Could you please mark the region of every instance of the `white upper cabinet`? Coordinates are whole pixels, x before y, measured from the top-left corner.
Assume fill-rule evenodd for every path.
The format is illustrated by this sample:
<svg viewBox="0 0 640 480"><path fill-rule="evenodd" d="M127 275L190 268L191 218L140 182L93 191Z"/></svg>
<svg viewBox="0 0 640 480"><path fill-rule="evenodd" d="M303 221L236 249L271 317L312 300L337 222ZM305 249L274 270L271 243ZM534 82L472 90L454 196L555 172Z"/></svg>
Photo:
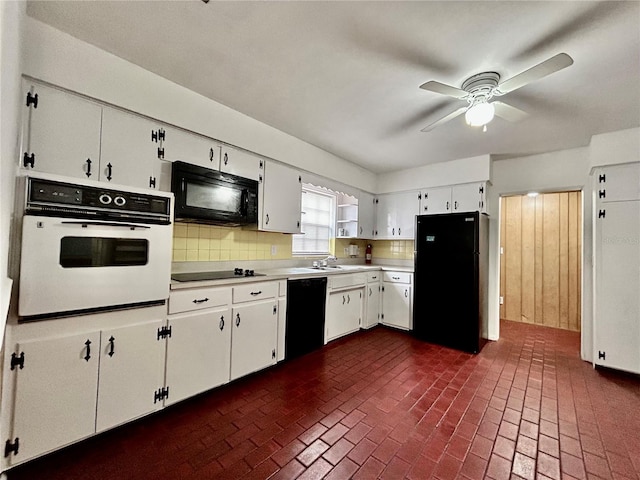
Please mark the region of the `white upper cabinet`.
<svg viewBox="0 0 640 480"><path fill-rule="evenodd" d="M103 107L102 144L100 162L100 180L118 184L146 188L158 188L158 179L164 154L162 148L162 139L166 134L164 127L161 123L114 109Z"/></svg>
<svg viewBox="0 0 640 480"><path fill-rule="evenodd" d="M615 201L636 200L640 200L640 163L627 164L604 167L596 170L595 175L595 183L596 197L599 202L608 202Z"/></svg>
<svg viewBox="0 0 640 480"><path fill-rule="evenodd" d="M164 160L175 161L181 161L217 170L219 168L220 150L220 145L212 139L176 128L175 127L164 127L165 132L161 147L164 149Z"/></svg>
<svg viewBox="0 0 640 480"><path fill-rule="evenodd" d="M264 172L264 160L257 156L243 151L226 146L222 146L220 157L220 171L246 178L259 181Z"/></svg>
<svg viewBox="0 0 640 480"><path fill-rule="evenodd" d="M486 214L486 182L475 182L477 183L462 184L449 186L429 188L421 191L420 210L420 215L449 213L479 211Z"/></svg>
<svg viewBox="0 0 640 480"><path fill-rule="evenodd" d="M419 211L419 192L415 191L379 195L376 200L376 239L414 239L415 218Z"/></svg>
<svg viewBox="0 0 640 480"><path fill-rule="evenodd" d="M358 196L358 229L357 238L372 239L374 238L375 215L374 204L374 196L365 192L360 192Z"/></svg>
<svg viewBox="0 0 640 480"><path fill-rule="evenodd" d="M47 86L26 84L24 89L25 99L23 118L22 149L20 162L22 167L43 172L59 174L71 177L98 180L99 176L100 148L100 138L102 115L102 106Z"/></svg>
<svg viewBox="0 0 640 480"><path fill-rule="evenodd" d="M259 194L262 200L259 204L260 215L259 224L259 230L286 233L300 233L302 183L300 174L297 170L275 162L265 162L264 167L265 171Z"/></svg>

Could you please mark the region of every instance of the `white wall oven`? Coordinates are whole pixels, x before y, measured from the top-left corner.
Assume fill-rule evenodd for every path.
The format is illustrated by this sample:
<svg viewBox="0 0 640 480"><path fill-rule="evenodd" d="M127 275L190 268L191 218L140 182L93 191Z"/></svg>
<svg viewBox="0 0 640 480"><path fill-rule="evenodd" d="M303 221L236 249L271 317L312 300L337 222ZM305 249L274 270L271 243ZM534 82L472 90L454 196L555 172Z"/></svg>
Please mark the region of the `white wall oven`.
<svg viewBox="0 0 640 480"><path fill-rule="evenodd" d="M168 299L171 265L172 231L171 194L128 189L127 191L103 188L97 184L77 184L40 177L26 177L25 207L23 220L18 313L22 321L89 313L107 310L161 304Z"/></svg>

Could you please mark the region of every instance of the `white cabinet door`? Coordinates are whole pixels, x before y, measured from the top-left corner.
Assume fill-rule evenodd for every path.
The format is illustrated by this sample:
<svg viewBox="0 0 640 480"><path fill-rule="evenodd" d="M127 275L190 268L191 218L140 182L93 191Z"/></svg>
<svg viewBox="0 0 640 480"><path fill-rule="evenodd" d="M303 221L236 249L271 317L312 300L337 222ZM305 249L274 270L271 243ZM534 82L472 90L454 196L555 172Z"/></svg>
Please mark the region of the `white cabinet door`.
<svg viewBox="0 0 640 480"><path fill-rule="evenodd" d="M631 163L633 164L616 165L602 168L597 170L595 175L596 187L596 198L601 202L605 202L629 200L636 200L640 199L640 163Z"/></svg>
<svg viewBox="0 0 640 480"><path fill-rule="evenodd" d="M101 336L100 372L98 390L98 400L96 420L96 431L102 431L158 409L162 406L162 400L156 401L153 394L164 385L163 376L165 341L158 338L158 330L164 325L162 319L150 322L109 330L102 330Z"/></svg>
<svg viewBox="0 0 640 480"><path fill-rule="evenodd" d="M421 192L421 199L420 214L437 214L450 213L452 209L451 199L452 189L448 187L438 187L426 189Z"/></svg>
<svg viewBox="0 0 640 480"><path fill-rule="evenodd" d="M264 160L257 156L249 153L226 146L223 146L221 151L220 160L220 171L247 178L259 181L264 172Z"/></svg>
<svg viewBox="0 0 640 480"><path fill-rule="evenodd" d="M153 134L164 129L160 123L114 109L106 107L103 110L102 137L102 144L100 162L100 180L117 184L145 188L158 188L158 177L160 173L160 159L161 141L153 139Z"/></svg>
<svg viewBox="0 0 640 480"><path fill-rule="evenodd" d="M375 201L375 239L381 239L392 238L392 228L395 224L397 220L396 217L396 213L388 195L379 195Z"/></svg>
<svg viewBox="0 0 640 480"><path fill-rule="evenodd" d="M228 382L230 377L231 334L232 324L230 307L213 310L202 310L186 314L171 316L168 321L168 325L171 330L171 336L167 338L166 369L165 385L169 388L170 395L165 402L165 406Z"/></svg>
<svg viewBox="0 0 640 480"><path fill-rule="evenodd" d="M365 319L363 323L363 328L370 328L378 324L380 319L381 288L381 282L369 282L365 288L366 302L366 312Z"/></svg>
<svg viewBox="0 0 640 480"><path fill-rule="evenodd" d="M382 323L391 326L407 330L411 329L411 286L407 284L400 284L384 282L383 286L382 301Z"/></svg>
<svg viewBox="0 0 640 480"><path fill-rule="evenodd" d="M231 376L232 380L262 369L276 363L278 309L276 301L268 301L251 303L240 306L234 306L232 314Z"/></svg>
<svg viewBox="0 0 640 480"><path fill-rule="evenodd" d="M37 108L32 104L24 113L22 155L33 156L33 169L38 171L52 173L71 177L98 180L99 176L100 146L100 135L102 116L102 107L73 95L51 88L35 84L32 95L37 95ZM24 156L21 160L21 165L25 167ZM32 86L28 85L24 95Z"/></svg>
<svg viewBox="0 0 640 480"><path fill-rule="evenodd" d="M374 237L375 223L374 196L368 193L360 192L358 196L358 230L357 237L365 239L373 239Z"/></svg>
<svg viewBox="0 0 640 480"><path fill-rule="evenodd" d="M267 162L265 166L265 174L261 184L262 190L261 215L259 229L265 231L269 231L285 233L300 233L301 204L302 188L301 178L298 170L273 162Z"/></svg>
<svg viewBox="0 0 640 480"><path fill-rule="evenodd" d="M363 289L361 287L353 289L330 293L327 305L327 312L325 318L325 343L332 340L359 330L361 325L363 300L362 295Z"/></svg>
<svg viewBox="0 0 640 480"><path fill-rule="evenodd" d="M164 150L164 160L171 161L181 161L213 169L218 170L219 166L220 150L220 145L212 139L171 127L164 127L165 131L165 136L161 146Z"/></svg>
<svg viewBox="0 0 640 480"><path fill-rule="evenodd" d="M19 437L19 453L8 458L11 464L17 464L95 433L96 393L97 389L100 341L99 331L90 333L21 343L17 347L17 356L24 354L24 368L16 367L12 372L7 364L5 375L16 375L15 384L14 412L11 441Z"/></svg>
<svg viewBox="0 0 640 480"><path fill-rule="evenodd" d="M613 202L602 205L597 209L604 214L596 219L596 301L594 347L594 362L600 365L640 373L640 223L640 201L629 201L625 202Z"/></svg>
<svg viewBox="0 0 640 480"><path fill-rule="evenodd" d="M385 239L414 239L415 218L419 211L420 202L419 197L419 192L415 191L387 194L378 196L376 200L376 228L377 234L376 238Z"/></svg>
<svg viewBox="0 0 640 480"><path fill-rule="evenodd" d="M466 212L477 211L484 212L486 211L485 198L485 189L486 187L484 183L471 183L469 184L454 185L452 188L452 192L453 212Z"/></svg>

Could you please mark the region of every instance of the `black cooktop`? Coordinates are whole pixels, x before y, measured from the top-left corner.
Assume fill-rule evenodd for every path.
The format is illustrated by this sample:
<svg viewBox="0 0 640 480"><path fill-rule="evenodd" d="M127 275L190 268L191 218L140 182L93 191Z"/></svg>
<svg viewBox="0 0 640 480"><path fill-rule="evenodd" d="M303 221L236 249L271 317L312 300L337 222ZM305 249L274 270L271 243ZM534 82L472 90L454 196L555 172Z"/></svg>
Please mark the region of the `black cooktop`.
<svg viewBox="0 0 640 480"><path fill-rule="evenodd" d="M184 273L172 274L171 279L175 281L182 282L213 280L260 276L265 276L265 274L253 272L255 270L235 268L234 270L226 271L197 272L191 273Z"/></svg>

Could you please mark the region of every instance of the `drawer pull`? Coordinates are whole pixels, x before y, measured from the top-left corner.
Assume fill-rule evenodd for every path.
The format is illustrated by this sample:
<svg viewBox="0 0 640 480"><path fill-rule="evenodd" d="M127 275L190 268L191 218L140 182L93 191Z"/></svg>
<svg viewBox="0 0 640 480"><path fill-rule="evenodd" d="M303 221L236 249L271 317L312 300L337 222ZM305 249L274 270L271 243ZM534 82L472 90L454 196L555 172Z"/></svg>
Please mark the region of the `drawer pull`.
<svg viewBox="0 0 640 480"><path fill-rule="evenodd" d="M194 299L193 302L194 304L198 304L203 303L209 301L209 298L206 298L202 299Z"/></svg>
<svg viewBox="0 0 640 480"><path fill-rule="evenodd" d="M395 280L400 280L400 277L394 276L391 278Z"/></svg>
<svg viewBox="0 0 640 480"><path fill-rule="evenodd" d="M249 293L253 296L256 296L262 294L262 291L258 291L256 292L251 292Z"/></svg>

